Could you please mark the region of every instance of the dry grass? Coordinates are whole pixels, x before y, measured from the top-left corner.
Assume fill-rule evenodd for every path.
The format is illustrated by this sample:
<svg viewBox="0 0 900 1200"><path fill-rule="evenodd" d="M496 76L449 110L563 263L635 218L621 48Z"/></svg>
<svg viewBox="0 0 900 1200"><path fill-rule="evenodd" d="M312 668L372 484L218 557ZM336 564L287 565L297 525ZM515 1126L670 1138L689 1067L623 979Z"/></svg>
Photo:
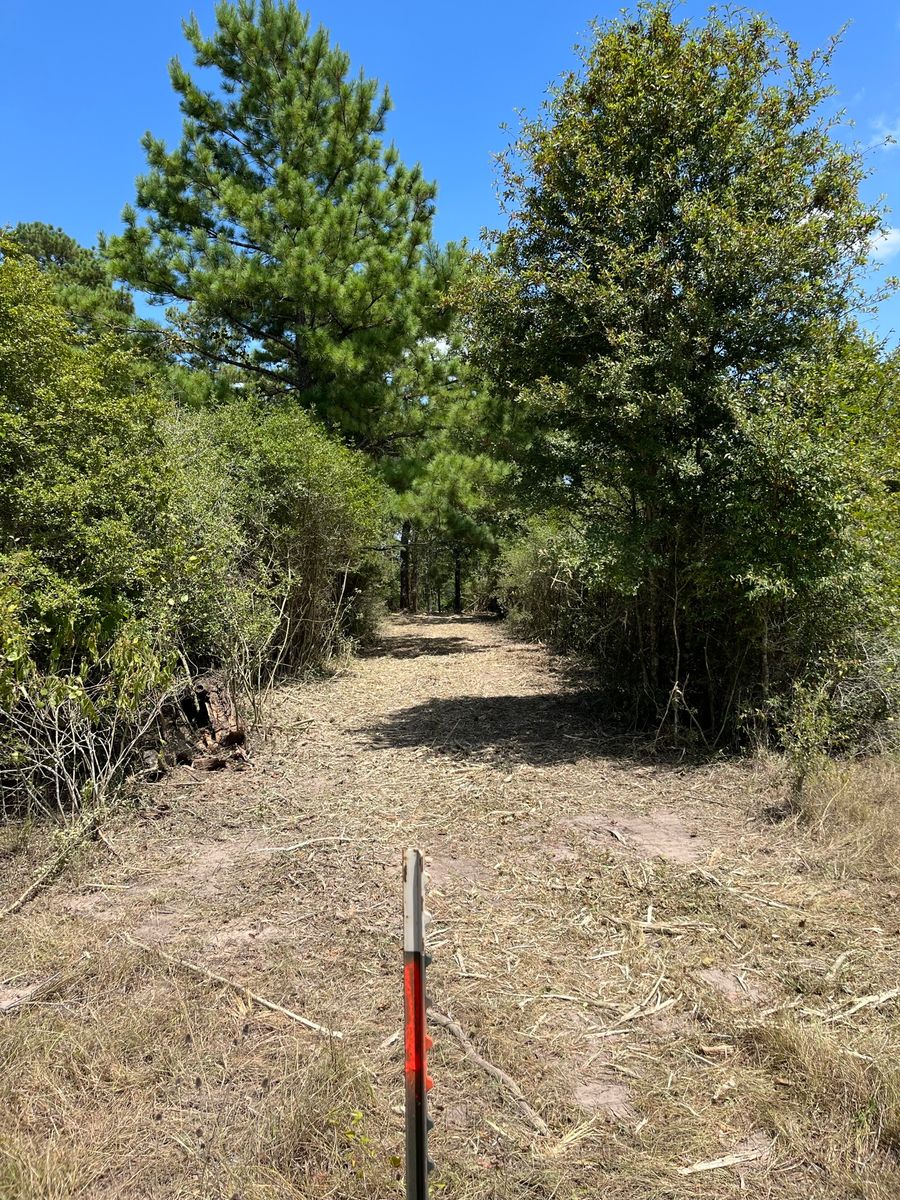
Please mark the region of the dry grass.
<svg viewBox="0 0 900 1200"><path fill-rule="evenodd" d="M144 957L111 945L70 986L63 986L51 1000L27 1008L0 1027L0 1111L6 1114L0 1146L0 1197L141 1196L243 1196L264 1198L331 1195L338 1178L345 1196L364 1196L372 1179L391 1181L396 1173L382 1149L388 1140L382 1123L373 1137L372 1083L367 1074L338 1048L300 1039L283 1022L221 990L159 973Z"/></svg>
<svg viewBox="0 0 900 1200"><path fill-rule="evenodd" d="M578 680L552 674L538 649L510 642L490 624L424 620L391 627L382 652L319 682L278 692L272 719L280 729L245 771L204 778L186 771L155 791L140 815L119 816L105 830L108 840L82 846L59 881L3 924L0 998L55 975L54 990L0 1018L0 1197L201 1200L359 1199L399 1196L402 1083L398 941L400 851L415 842L428 852L432 1001L457 1022L478 1053L510 1075L550 1132L543 1137L510 1090L473 1060L450 1030L434 1027L433 1192L460 1200L581 1200L607 1193L623 1200L753 1197L887 1200L900 1194L898 1095L900 907L889 883L888 822L876 787L833 789L821 819L770 824L759 817L781 786L774 763L685 763L599 731ZM346 1036L337 1044L127 943L127 934L200 964ZM39 842L9 837L10 895L40 860ZM865 820L852 823L848 795Z"/></svg>
<svg viewBox="0 0 900 1200"><path fill-rule="evenodd" d="M900 879L900 760L892 754L853 761L825 761L807 778L794 802L797 816L818 844L828 847L840 869L852 875L879 876L887 881Z"/></svg>

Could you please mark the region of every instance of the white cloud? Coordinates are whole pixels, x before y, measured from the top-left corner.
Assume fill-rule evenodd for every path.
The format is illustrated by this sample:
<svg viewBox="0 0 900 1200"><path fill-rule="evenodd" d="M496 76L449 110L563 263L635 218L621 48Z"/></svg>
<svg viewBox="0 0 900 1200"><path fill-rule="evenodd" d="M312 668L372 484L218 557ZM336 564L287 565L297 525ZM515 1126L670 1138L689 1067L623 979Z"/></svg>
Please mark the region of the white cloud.
<svg viewBox="0 0 900 1200"><path fill-rule="evenodd" d="M872 239L870 246L870 257L880 261L885 261L900 253L900 228L894 227L887 227Z"/></svg>
<svg viewBox="0 0 900 1200"><path fill-rule="evenodd" d="M869 148L879 148L886 151L890 151L897 148L900 143L900 118L890 121L882 114L871 123L874 133L868 144Z"/></svg>

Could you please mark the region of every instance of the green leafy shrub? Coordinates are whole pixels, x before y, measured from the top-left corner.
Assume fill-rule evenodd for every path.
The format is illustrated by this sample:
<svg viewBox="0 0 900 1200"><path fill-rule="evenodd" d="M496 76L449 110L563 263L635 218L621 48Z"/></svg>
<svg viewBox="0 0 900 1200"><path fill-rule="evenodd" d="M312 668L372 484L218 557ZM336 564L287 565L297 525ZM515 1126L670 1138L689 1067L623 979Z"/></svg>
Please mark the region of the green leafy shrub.
<svg viewBox="0 0 900 1200"><path fill-rule="evenodd" d="M108 654L119 636L145 615L147 595L164 587L164 532L170 473L158 427L163 405L158 393L135 373L133 355L118 340L103 340L81 345L46 279L31 260L7 257L0 265L0 585L19 632L15 660L7 652L0 672L21 676L26 660L37 672L62 671L78 675Z"/></svg>
<svg viewBox="0 0 900 1200"><path fill-rule="evenodd" d="M170 524L182 583L178 599L178 615L187 654L198 664L221 660L239 647L252 658L274 654L283 666L295 669L319 662L338 649L346 637L363 637L369 624L368 596L380 585L384 502L383 491L364 458L331 439L311 417L295 408L271 406L249 395L209 410L175 413L165 434L179 473Z"/></svg>
<svg viewBox="0 0 900 1200"><path fill-rule="evenodd" d="M574 539L558 521L544 517L531 520L521 535L504 547L499 564L501 590L513 625L522 633L561 648L577 645L586 639L577 632L577 625L584 612L584 593L572 561Z"/></svg>
<svg viewBox="0 0 900 1200"><path fill-rule="evenodd" d="M296 669L321 662L353 637L363 637L380 581L383 495L366 459L337 443L305 413L260 402L244 392L217 407L177 408L170 395L172 373L154 368L120 336L82 337L68 318L53 279L29 257L8 246L0 266L0 792L19 801L60 812L100 798L115 785L155 719L165 694L198 670L223 669L235 687L253 694L280 668Z"/></svg>
<svg viewBox="0 0 900 1200"><path fill-rule="evenodd" d="M126 345L108 336L85 342L73 327L52 284L31 258L6 249L0 268L0 613L0 791L24 801L61 810L101 795L124 765L125 748L146 722L147 704L172 679L174 627L166 601L166 514L171 476L158 426L164 402Z"/></svg>

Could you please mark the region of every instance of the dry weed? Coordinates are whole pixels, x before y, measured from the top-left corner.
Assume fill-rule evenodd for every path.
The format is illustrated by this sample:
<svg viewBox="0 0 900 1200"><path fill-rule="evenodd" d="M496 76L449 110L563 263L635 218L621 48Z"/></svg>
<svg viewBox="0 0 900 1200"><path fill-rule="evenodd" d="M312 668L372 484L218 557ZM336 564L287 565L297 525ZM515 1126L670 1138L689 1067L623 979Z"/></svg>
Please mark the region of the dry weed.
<svg viewBox="0 0 900 1200"><path fill-rule="evenodd" d="M836 869L842 873L896 881L900 876L900 760L892 754L870 758L846 761L825 761L806 779L793 803L799 820L815 841L828 849Z"/></svg>

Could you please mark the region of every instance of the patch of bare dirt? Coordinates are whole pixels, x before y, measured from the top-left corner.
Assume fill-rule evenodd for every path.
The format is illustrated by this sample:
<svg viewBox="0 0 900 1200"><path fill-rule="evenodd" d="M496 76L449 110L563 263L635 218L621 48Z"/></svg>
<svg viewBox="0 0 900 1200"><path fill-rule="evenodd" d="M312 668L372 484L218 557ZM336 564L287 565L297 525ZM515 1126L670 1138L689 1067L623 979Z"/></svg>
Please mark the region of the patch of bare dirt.
<svg viewBox="0 0 900 1200"><path fill-rule="evenodd" d="M491 878L493 873L486 865L464 855L449 853L432 853L426 857L426 871L430 888L442 889L452 882L482 883Z"/></svg>
<svg viewBox="0 0 900 1200"><path fill-rule="evenodd" d="M203 948L216 953L224 951L236 951L243 947L291 940L290 927L293 922L288 918L279 925L258 917L251 917L230 922L203 935L202 942Z"/></svg>
<svg viewBox="0 0 900 1200"><path fill-rule="evenodd" d="M250 887L259 874L261 863L254 835L242 834L236 837L196 839L172 846L154 847L145 854L138 869L119 873L120 879L88 879L76 893L59 898L61 907L76 918L114 926L130 921L137 936L155 935L161 937L195 922L199 916L208 921L207 906L218 897L233 894L236 889Z"/></svg>
<svg viewBox="0 0 900 1200"><path fill-rule="evenodd" d="M574 1088L575 1101L588 1112L603 1114L613 1121L624 1123L635 1121L638 1115L632 1104L632 1090L624 1084L602 1080L593 1082L583 1083Z"/></svg>
<svg viewBox="0 0 900 1200"><path fill-rule="evenodd" d="M590 812L581 814L571 819L571 824L594 833L606 849L630 852L642 858L661 858L684 865L693 865L707 860L708 849L697 826L675 811L661 809L645 814L613 814Z"/></svg>
<svg viewBox="0 0 900 1200"><path fill-rule="evenodd" d="M548 844L547 850L552 861L558 863L572 863L578 861L578 855L575 850L566 846Z"/></svg>
<svg viewBox="0 0 900 1200"><path fill-rule="evenodd" d="M736 969L724 969L712 967L703 969L697 972L699 978L713 990L731 1002L748 1004L760 1001L765 998L762 989L748 978L746 974Z"/></svg>
<svg viewBox="0 0 900 1200"><path fill-rule="evenodd" d="M30 991L32 985L26 982L21 982L16 986L10 986L7 984L0 984L0 1012L8 1006L12 1006Z"/></svg>

